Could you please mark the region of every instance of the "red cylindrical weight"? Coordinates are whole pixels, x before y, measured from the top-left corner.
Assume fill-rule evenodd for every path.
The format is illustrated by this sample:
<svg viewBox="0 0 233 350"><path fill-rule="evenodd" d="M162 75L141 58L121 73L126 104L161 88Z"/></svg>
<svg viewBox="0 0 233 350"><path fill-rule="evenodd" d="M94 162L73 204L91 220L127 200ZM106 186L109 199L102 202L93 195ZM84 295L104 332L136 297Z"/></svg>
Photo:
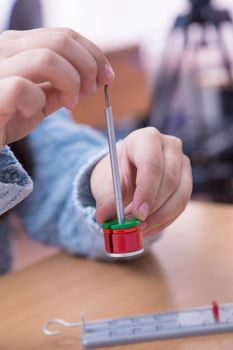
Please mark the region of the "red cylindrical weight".
<svg viewBox="0 0 233 350"><path fill-rule="evenodd" d="M105 248L108 256L117 257L131 256L139 254L143 251L143 242L141 230L141 224L131 227L127 227L121 228L120 225L117 225L120 228L115 228L116 225L110 225L111 227L105 228L107 225L103 228L105 244Z"/></svg>

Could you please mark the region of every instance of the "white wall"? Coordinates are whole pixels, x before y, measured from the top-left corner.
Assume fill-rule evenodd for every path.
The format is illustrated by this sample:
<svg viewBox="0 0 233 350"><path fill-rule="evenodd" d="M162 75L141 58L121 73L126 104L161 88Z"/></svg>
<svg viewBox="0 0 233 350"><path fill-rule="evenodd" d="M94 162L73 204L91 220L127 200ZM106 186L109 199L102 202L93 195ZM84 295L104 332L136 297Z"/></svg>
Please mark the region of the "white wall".
<svg viewBox="0 0 233 350"><path fill-rule="evenodd" d="M176 14L180 13L186 9L187 0L97 0L41 0L44 6L45 24L48 26L61 26L70 27L78 31L92 40L102 47L116 46L133 41L143 41L149 44L153 42L159 49L166 39L166 35ZM221 4L221 7L227 6L233 10L233 0L215 0L215 3Z"/></svg>
<svg viewBox="0 0 233 350"><path fill-rule="evenodd" d="M0 0L0 32L4 30L6 30L7 26L8 26L8 22L11 11L13 6L15 2L15 0Z"/></svg>
<svg viewBox="0 0 233 350"><path fill-rule="evenodd" d="M45 8L45 24L49 26L68 26L75 29L95 42L102 47L122 45L122 44L135 41L147 41L153 38L153 42L160 46L164 41L167 32L175 15L181 11L186 3L186 0L164 0L162 1L152 0L62 0L42 0Z"/></svg>

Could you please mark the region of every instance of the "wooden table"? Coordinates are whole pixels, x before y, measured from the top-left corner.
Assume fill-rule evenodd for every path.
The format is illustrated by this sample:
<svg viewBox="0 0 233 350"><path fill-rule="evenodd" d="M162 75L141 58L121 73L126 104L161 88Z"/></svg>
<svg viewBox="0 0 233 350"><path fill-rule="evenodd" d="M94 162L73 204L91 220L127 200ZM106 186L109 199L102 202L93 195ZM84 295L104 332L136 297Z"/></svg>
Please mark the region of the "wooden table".
<svg viewBox="0 0 233 350"><path fill-rule="evenodd" d="M52 350L59 349L72 350L82 349L79 329L62 329L62 334L57 337L47 337L42 334L41 329L42 324L49 319L59 317L71 321L79 321L80 311L84 312L87 320L91 320L173 310L184 308L208 305L215 299L220 303L233 303L233 206L221 205L193 202L184 213L166 232L163 237L152 246L149 254L134 261L122 263L109 263L89 261L85 259L72 257L64 253L48 259L23 270L1 278L0 283L0 350ZM116 347L116 349L127 349L206 350L233 349L233 335L225 335L184 339Z"/></svg>

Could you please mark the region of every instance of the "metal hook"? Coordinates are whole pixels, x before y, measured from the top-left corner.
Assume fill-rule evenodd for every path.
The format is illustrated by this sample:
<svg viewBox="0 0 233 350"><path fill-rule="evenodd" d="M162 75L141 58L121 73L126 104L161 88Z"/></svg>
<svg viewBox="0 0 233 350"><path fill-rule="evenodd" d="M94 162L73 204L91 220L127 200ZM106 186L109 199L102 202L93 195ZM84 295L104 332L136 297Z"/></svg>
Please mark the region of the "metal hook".
<svg viewBox="0 0 233 350"><path fill-rule="evenodd" d="M68 322L62 319L54 319L47 321L43 326L42 331L43 329L43 333L49 336L54 336L60 334L60 331L53 331L48 329L48 327L52 324L57 324L61 325L65 327L81 327L83 326L83 322Z"/></svg>

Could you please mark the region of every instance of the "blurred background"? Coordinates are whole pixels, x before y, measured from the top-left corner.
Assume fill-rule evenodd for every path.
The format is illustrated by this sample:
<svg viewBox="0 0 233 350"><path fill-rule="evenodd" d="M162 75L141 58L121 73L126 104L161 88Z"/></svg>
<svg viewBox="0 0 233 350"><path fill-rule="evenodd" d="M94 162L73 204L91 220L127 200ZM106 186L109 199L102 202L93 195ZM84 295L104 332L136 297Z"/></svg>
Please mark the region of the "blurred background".
<svg viewBox="0 0 233 350"><path fill-rule="evenodd" d="M232 86L233 30L231 18L233 11L233 4L231 0L212 1L208 0L165 0L161 3L150 0L140 1L127 0L123 2L102 0L82 1L72 0L68 2L63 0L42 1L44 26L68 26L78 31L95 42L105 51L117 74L117 78L111 92L112 103L120 137L136 127L151 125L158 127L162 132L179 136L183 141L185 151L191 159L193 167L194 185L194 197L223 202L233 202L233 93ZM74 112L75 119L101 129L104 128L103 104L101 92L95 97L84 101Z"/></svg>
<svg viewBox="0 0 233 350"><path fill-rule="evenodd" d="M150 125L156 126L162 132L178 136L183 140L184 150L192 160L194 180L194 196L216 201L233 202L233 92L232 88L233 70L232 64L233 54L233 26L231 18L233 11L233 4L231 0L165 0L161 3L150 0L127 0L123 2L107 0L89 0L85 1L77 0L1 0L0 29L27 29L44 26L70 27L95 42L106 54L116 73L116 80L111 89L111 101L116 121L118 136L122 137L135 128ZM77 122L89 124L101 130L105 129L103 94L101 90L96 96L84 99L72 113Z"/></svg>
<svg viewBox="0 0 233 350"><path fill-rule="evenodd" d="M233 203L233 22L233 0L164 0L160 2L149 0L126 0L122 1L106 0L0 0L0 30L11 29L29 29L42 26L70 27L95 42L106 54L116 73L116 79L110 90L111 105L113 109L118 137L124 136L136 128L152 125L158 128L161 132L178 136L183 140L184 151L191 158L194 181L193 198L226 203ZM99 91L97 95L84 99L72 113L73 118L80 123L85 123L105 132L104 102L103 91ZM15 153L19 145L15 144ZM25 139L20 145L25 145Z"/></svg>

